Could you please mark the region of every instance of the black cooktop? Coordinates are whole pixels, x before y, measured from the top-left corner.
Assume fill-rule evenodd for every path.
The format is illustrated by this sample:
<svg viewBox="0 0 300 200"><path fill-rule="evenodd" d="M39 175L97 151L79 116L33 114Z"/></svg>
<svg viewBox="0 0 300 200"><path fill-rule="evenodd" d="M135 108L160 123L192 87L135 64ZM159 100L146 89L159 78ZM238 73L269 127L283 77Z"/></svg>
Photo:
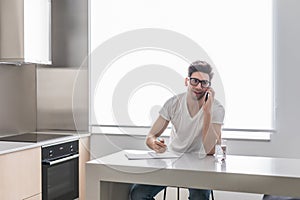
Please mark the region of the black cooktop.
<svg viewBox="0 0 300 200"><path fill-rule="evenodd" d="M30 142L34 143L43 141L47 140L54 139L62 137L70 136L71 135L57 134L37 133L23 133L25 134L21 134L15 135L2 137L1 136L0 141L4 141L19 142Z"/></svg>

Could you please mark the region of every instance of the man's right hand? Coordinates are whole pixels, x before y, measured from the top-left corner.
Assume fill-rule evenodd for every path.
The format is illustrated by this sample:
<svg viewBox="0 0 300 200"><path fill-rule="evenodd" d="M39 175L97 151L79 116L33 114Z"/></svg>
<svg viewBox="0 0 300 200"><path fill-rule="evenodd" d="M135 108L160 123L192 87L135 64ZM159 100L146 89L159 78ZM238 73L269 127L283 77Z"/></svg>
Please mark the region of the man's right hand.
<svg viewBox="0 0 300 200"><path fill-rule="evenodd" d="M157 137L158 138L152 137L150 138L148 138L148 142L147 142L149 147L154 150L154 151L158 153L162 153L166 151L167 149L167 145L165 144L165 140L161 138Z"/></svg>

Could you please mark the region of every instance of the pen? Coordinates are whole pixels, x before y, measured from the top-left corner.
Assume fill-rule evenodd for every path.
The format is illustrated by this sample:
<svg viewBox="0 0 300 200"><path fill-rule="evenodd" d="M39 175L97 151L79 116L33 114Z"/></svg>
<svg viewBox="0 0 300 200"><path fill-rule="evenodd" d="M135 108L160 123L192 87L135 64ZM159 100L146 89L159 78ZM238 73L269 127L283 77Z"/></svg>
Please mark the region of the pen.
<svg viewBox="0 0 300 200"><path fill-rule="evenodd" d="M163 138L157 137L157 141L163 143L164 143L164 139Z"/></svg>

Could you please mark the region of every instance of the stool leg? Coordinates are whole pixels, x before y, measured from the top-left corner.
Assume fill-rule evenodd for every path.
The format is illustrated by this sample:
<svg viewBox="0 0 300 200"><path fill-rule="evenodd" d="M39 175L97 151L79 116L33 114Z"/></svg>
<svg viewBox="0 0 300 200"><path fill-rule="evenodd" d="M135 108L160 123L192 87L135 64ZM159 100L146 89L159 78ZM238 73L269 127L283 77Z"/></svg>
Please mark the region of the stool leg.
<svg viewBox="0 0 300 200"><path fill-rule="evenodd" d="M166 200L166 198L167 186L164 190L163 196L163 200Z"/></svg>
<svg viewBox="0 0 300 200"><path fill-rule="evenodd" d="M180 198L180 189L181 188L177 187L177 200L181 199Z"/></svg>
<svg viewBox="0 0 300 200"><path fill-rule="evenodd" d="M214 197L213 190L211 190L211 194L212 200L214 200Z"/></svg>

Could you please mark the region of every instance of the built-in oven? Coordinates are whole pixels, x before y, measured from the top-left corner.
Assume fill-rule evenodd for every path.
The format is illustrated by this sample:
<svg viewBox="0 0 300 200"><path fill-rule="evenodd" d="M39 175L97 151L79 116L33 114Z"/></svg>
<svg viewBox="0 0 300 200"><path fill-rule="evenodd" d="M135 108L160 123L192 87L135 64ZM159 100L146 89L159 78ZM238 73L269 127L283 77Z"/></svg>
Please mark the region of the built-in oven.
<svg viewBox="0 0 300 200"><path fill-rule="evenodd" d="M78 198L79 194L79 155L78 140L74 141L71 141L58 144L54 144L45 146L42 146L42 200L72 200Z"/></svg>

